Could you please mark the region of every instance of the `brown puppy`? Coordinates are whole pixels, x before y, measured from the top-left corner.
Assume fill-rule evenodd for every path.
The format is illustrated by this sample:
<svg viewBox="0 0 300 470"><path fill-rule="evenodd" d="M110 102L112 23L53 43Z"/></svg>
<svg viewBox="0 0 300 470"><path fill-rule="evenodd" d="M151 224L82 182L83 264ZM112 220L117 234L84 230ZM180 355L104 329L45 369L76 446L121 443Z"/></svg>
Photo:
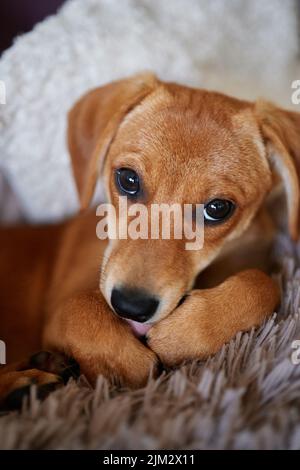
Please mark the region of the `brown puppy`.
<svg viewBox="0 0 300 470"><path fill-rule="evenodd" d="M280 300L277 284L260 269L268 269L265 260L274 231L267 207L269 196L281 183L286 195L289 231L294 240L298 235L299 199L299 140L300 120L298 114L282 110L269 104L242 101L216 93L163 82L149 73L103 86L88 93L70 111L68 138L74 173L82 209L90 204L98 178L102 178L109 201L116 205L118 196L125 193L131 183L135 191L127 194L128 202L142 202L148 207L154 203L204 203L206 212L204 247L197 251L184 250L185 240L113 240L108 243L97 238L95 232L98 220L94 211L87 211L67 222L56 226L39 228L3 229L0 233L1 247L1 305L0 338L6 342L9 362L18 361L40 348L61 352L76 359L83 373L93 382L100 373L124 385L135 387L144 385L150 373L155 371L159 359L169 367L188 359L203 358L214 353L238 332L260 324L267 315L271 314ZM56 382L53 367L37 366L36 358L31 362L3 368L0 375L0 396L35 381L39 384ZM148 346L137 338L138 334L148 330ZM125 189L122 182L124 168L131 172L125 173ZM123 317L135 320L128 323Z"/></svg>

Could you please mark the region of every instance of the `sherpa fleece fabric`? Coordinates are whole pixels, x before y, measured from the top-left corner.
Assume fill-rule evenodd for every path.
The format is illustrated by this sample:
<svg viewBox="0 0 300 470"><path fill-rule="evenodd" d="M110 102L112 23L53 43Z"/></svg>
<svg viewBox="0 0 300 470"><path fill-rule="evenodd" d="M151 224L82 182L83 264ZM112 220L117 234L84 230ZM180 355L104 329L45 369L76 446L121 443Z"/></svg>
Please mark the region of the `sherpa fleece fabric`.
<svg viewBox="0 0 300 470"><path fill-rule="evenodd" d="M239 97L252 98L263 97L291 107L291 82L299 77L298 35L297 28L297 0L253 0L249 3L242 0L171 0L70 0L58 13L37 26L32 32L20 37L0 60L0 80L5 81L7 93L6 105L0 105L0 168L17 196L27 220L35 222L55 220L75 211L77 203L65 138L67 111L78 97L88 89L142 70L153 70L161 78L201 87L223 91Z"/></svg>

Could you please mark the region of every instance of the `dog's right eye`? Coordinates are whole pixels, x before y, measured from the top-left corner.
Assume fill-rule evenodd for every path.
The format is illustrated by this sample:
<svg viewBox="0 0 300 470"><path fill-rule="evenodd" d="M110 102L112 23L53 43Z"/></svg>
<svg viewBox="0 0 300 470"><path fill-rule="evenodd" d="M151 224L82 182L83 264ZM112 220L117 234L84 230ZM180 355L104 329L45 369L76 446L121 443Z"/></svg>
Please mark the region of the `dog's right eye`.
<svg viewBox="0 0 300 470"><path fill-rule="evenodd" d="M121 168L116 170L116 182L119 189L124 193L132 196L137 195L140 189L139 177L138 175L134 170L126 168Z"/></svg>
<svg viewBox="0 0 300 470"><path fill-rule="evenodd" d="M234 203L228 200L222 199L214 199L204 205L204 221L208 224L214 224L222 222L228 218L233 212L235 207Z"/></svg>

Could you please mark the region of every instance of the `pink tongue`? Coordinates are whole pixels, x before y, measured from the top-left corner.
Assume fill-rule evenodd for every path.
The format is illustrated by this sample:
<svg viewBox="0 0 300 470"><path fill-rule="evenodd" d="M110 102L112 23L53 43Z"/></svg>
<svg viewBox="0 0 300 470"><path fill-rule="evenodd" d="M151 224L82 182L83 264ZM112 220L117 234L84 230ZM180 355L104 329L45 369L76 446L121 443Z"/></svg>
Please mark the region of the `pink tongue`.
<svg viewBox="0 0 300 470"><path fill-rule="evenodd" d="M148 332L152 325L150 324L146 324L137 322L132 320L126 319L126 320L130 325L133 331L138 337L143 336Z"/></svg>

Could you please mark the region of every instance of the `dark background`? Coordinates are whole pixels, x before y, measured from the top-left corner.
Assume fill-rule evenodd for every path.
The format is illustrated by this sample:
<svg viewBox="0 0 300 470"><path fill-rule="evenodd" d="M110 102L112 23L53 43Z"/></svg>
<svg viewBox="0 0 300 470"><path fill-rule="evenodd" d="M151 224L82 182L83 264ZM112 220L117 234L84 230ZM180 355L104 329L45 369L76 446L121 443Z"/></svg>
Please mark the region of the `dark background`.
<svg viewBox="0 0 300 470"><path fill-rule="evenodd" d="M0 54L6 49L10 47L15 36L30 31L36 23L42 21L47 16L55 13L65 0L0 0Z"/></svg>

